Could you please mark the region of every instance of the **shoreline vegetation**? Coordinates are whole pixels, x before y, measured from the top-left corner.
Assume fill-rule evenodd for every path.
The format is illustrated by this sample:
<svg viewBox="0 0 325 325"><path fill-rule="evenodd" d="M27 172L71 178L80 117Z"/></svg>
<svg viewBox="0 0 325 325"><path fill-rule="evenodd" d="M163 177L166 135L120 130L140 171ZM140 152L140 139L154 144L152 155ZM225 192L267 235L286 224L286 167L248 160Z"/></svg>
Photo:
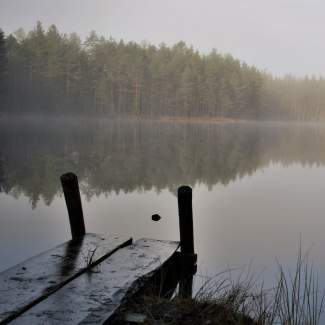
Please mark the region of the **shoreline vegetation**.
<svg viewBox="0 0 325 325"><path fill-rule="evenodd" d="M318 121L325 120L325 78L310 76L299 78L289 75L279 78L247 64L231 56L214 50L207 54L201 53L181 41L171 46L162 43L158 46L154 44L119 41L112 38L106 39L92 31L84 41L76 33L70 34L61 33L54 24L45 30L39 21L34 29L26 32L21 28L9 35L4 35L0 28L0 112L13 114L74 115L87 116L130 117L167 119L174 117L179 120L186 119L195 119L202 121L206 115L214 121L225 120L255 120Z"/></svg>
<svg viewBox="0 0 325 325"><path fill-rule="evenodd" d="M68 115L70 116L62 115L52 115L30 114L10 114L4 113L0 115L0 120L12 120L27 119L25 120L34 119L71 119L78 119L82 120L85 119L102 120L140 122L166 122L190 124L215 124L238 123L247 123L262 122L255 120L237 119L233 118L213 117L208 117L204 116L198 117L168 116L156 117L144 117L134 116L120 117L98 116L90 116Z"/></svg>
<svg viewBox="0 0 325 325"><path fill-rule="evenodd" d="M149 292L143 292L128 300L120 307L111 324L118 325L129 324L128 319L139 320L134 322L149 325L244 325L317 325L323 323L323 312L325 291L319 287L318 276L307 254L303 255L300 247L295 268L292 272L286 270L279 263L275 287L269 289L265 289L262 282L260 285L258 279L248 271L241 274L237 279L233 279L231 270L220 273L214 277L206 280L196 293L192 299L179 297L176 292L171 300Z"/></svg>
<svg viewBox="0 0 325 325"><path fill-rule="evenodd" d="M163 123L188 124L238 124L252 124L250 123L269 124L276 123L279 125L283 124L294 125L304 125L317 124L321 125L325 123L325 121L320 120L316 121L310 120L303 121L295 120L285 120L281 121L273 120L267 120L245 119L221 117L213 117L205 116L195 117L173 116L150 117L142 116L136 116L114 117L110 116L82 115L64 115L58 114L54 115L42 114L14 114L0 113L0 122L6 120L10 121L19 120L58 120L62 119L65 120L79 120L81 121L86 120L100 121L133 122Z"/></svg>

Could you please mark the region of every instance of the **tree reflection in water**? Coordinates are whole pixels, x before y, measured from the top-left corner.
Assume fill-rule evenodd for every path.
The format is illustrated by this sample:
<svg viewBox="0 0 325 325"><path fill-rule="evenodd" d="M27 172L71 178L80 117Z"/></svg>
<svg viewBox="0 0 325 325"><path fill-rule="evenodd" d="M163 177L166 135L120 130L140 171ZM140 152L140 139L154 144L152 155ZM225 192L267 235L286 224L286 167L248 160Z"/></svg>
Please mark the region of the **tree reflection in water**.
<svg viewBox="0 0 325 325"><path fill-rule="evenodd" d="M174 192L181 183L193 186L198 183L205 183L209 188L218 183L227 184L235 179L239 179L275 162L285 165L296 163L304 165L323 165L325 161L325 128L319 125L252 123L207 124L137 121L89 120L85 119L28 119L8 119L0 121L0 191L18 197L21 193L28 197L34 208L42 197L46 204L50 204L55 196L61 192L59 176L68 171L76 173L81 183L81 190L89 201L94 195L113 192L128 192L153 189L157 191L168 189Z"/></svg>

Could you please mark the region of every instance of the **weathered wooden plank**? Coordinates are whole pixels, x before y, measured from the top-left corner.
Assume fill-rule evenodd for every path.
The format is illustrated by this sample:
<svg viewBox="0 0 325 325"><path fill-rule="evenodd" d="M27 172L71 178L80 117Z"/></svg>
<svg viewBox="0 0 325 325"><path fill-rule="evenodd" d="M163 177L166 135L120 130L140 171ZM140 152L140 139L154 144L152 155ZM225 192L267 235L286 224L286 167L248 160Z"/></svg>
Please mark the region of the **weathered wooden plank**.
<svg viewBox="0 0 325 325"><path fill-rule="evenodd" d="M89 266L98 263L120 248L131 243L132 239L127 237L105 236L94 234L87 234L79 239L69 241L50 250L28 260L0 273L0 323L8 321L40 301L89 268Z"/></svg>
<svg viewBox="0 0 325 325"><path fill-rule="evenodd" d="M68 284L14 320L12 324L101 324L108 320L121 303L123 299L139 290L161 266L173 256L179 245L179 242L161 241L149 239L142 239L133 244L121 249L99 264L95 268L94 272L89 271L76 278Z"/></svg>

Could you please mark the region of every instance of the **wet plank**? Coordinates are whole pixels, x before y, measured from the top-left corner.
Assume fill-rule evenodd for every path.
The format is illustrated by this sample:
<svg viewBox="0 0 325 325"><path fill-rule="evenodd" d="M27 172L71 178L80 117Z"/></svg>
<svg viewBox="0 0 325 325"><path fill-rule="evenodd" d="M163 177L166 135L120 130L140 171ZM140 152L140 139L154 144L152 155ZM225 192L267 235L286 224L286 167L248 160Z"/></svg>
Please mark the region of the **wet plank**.
<svg viewBox="0 0 325 325"><path fill-rule="evenodd" d="M141 239L131 245L121 249L111 256L102 262L92 271L87 272L78 277L62 288L14 320L12 324L102 324L110 318L126 296L129 296L138 291L165 262L172 258L179 245L179 242L161 241L149 239Z"/></svg>
<svg viewBox="0 0 325 325"><path fill-rule="evenodd" d="M92 265L98 263L120 248L131 243L132 239L127 237L107 236L103 236L95 234L87 234L79 240L72 240L60 245L55 248L41 254L0 273L0 322L6 322L15 317L32 306L36 303L44 299L50 294L54 292L80 274L88 269Z"/></svg>

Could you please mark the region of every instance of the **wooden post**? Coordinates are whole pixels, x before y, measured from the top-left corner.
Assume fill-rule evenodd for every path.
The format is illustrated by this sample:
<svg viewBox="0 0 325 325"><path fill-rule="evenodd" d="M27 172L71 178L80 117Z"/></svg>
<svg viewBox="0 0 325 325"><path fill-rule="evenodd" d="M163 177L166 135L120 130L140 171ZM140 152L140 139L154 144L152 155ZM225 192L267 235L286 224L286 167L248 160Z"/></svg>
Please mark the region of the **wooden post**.
<svg viewBox="0 0 325 325"><path fill-rule="evenodd" d="M182 263L181 268L181 272L179 284L179 296L186 299L191 299L193 294L193 277L196 272L196 265L192 265L192 269L185 269L184 265Z"/></svg>
<svg viewBox="0 0 325 325"><path fill-rule="evenodd" d="M196 272L196 266L197 256L194 251L193 217L192 204L192 191L191 187L187 186L181 186L178 190L178 200L179 216L180 238L180 242L181 250L179 258L180 270L179 295L184 298L192 298L193 276Z"/></svg>
<svg viewBox="0 0 325 325"><path fill-rule="evenodd" d="M76 175L72 173L66 173L60 177L68 212L72 237L74 239L85 235L85 227L82 208L81 199L79 190L78 179Z"/></svg>
<svg viewBox="0 0 325 325"><path fill-rule="evenodd" d="M178 188L178 199L179 219L180 235L180 239L181 253L185 255L194 255L194 246L193 223L192 200L192 191L191 187L187 186L182 186Z"/></svg>

